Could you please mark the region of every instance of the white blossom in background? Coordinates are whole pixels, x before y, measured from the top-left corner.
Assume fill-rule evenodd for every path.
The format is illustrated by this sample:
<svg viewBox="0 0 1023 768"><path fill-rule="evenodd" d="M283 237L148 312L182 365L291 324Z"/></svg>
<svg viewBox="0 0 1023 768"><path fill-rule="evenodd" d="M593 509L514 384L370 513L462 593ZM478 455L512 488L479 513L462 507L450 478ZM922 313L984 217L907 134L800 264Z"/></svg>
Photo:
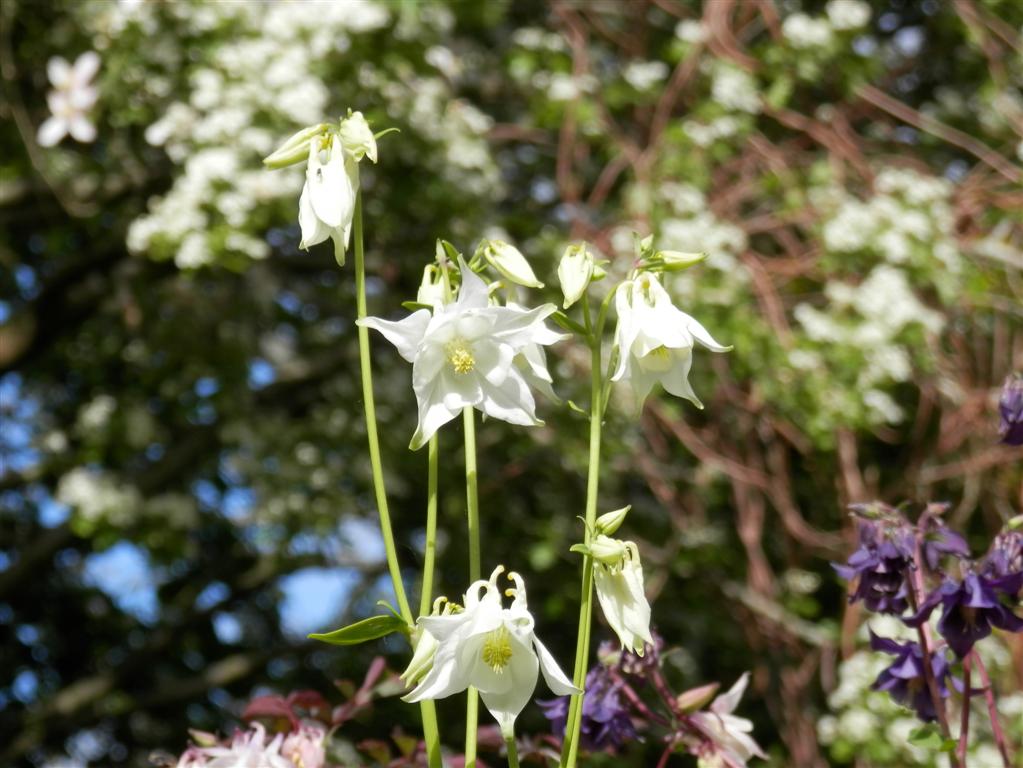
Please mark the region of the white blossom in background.
<svg viewBox="0 0 1023 768"><path fill-rule="evenodd" d="M782 32L785 38L796 48L807 49L827 46L833 39L833 32L828 22L822 19L815 19L803 13L795 13L786 17L782 24Z"/></svg>
<svg viewBox="0 0 1023 768"><path fill-rule="evenodd" d="M871 19L871 9L869 4L860 0L830 0L827 4L825 9L829 20L834 29L841 30L850 30L864 27Z"/></svg>
<svg viewBox="0 0 1023 768"><path fill-rule="evenodd" d="M678 22L674 31L676 37L685 42L693 44L704 42L708 36L708 31L705 25L701 21L693 19L689 19Z"/></svg>
<svg viewBox="0 0 1023 768"><path fill-rule="evenodd" d="M53 88L47 95L47 103L52 114L39 127L37 137L39 144L46 147L56 146L67 134L81 143L90 143L96 139L96 128L87 115L97 101L99 91L91 84L101 64L100 56L94 51L87 51L79 56L72 66L63 57L53 57L47 63L47 74Z"/></svg>
<svg viewBox="0 0 1023 768"><path fill-rule="evenodd" d="M504 608L497 580L505 568L498 566L487 581L481 580L472 584L463 597L464 612L443 616L422 616L417 622L437 640L432 667L412 692L402 698L409 702L445 698L463 691L470 686L476 686L485 705L498 722L504 735L513 733L514 722L532 696L540 671L549 688L558 696L582 693L570 681L547 649L534 633L534 620L528 609L526 590L522 577L512 571L507 577L515 586L504 593L513 598L510 608Z"/></svg>
<svg viewBox="0 0 1023 768"><path fill-rule="evenodd" d="M639 91L647 91L655 87L666 79L670 71L668 65L661 61L633 61L626 66L623 72L624 79L634 88Z"/></svg>
<svg viewBox="0 0 1023 768"><path fill-rule="evenodd" d="M762 109L761 98L757 85L754 79L749 73L735 65L727 63L716 61L712 71L712 82L711 89L712 99L728 109L754 114L759 113Z"/></svg>
<svg viewBox="0 0 1023 768"><path fill-rule="evenodd" d="M692 363L692 354L696 341L714 352L725 352L731 349L716 342L697 320L677 308L654 274L643 273L634 279L621 283L615 296L618 321L615 332L615 345L618 350L618 364L611 381L627 383L639 409L654 385L660 383L669 393L689 400L702 409L702 404L689 383L688 376Z"/></svg>
<svg viewBox="0 0 1023 768"><path fill-rule="evenodd" d="M106 473L84 467L76 467L60 478L55 496L57 501L70 507L83 520L90 523L105 521L113 525L125 525L133 519L142 502L141 496L134 487L118 483L115 478Z"/></svg>
<svg viewBox="0 0 1023 768"><path fill-rule="evenodd" d="M395 346L402 357L413 365L413 386L419 406L418 426L409 446L414 450L426 443L440 427L458 416L464 407L473 407L494 418L524 426L541 424L535 413L535 402L524 371L516 363L516 358L523 354L529 375L551 380L544 360L535 354L541 346L565 337L546 328L543 321L557 310L555 305L548 304L529 310L513 305L503 307L490 305L487 285L459 258L462 280L456 302L434 305L433 310L420 309L399 322L373 317L360 320L359 324L379 331Z"/></svg>

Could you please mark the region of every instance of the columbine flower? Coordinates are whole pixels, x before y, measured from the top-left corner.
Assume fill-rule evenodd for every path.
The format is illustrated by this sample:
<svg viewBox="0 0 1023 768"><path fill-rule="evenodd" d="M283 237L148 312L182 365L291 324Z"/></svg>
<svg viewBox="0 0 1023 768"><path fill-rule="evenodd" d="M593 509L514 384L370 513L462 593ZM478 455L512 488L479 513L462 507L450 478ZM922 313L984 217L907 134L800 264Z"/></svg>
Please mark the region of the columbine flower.
<svg viewBox="0 0 1023 768"><path fill-rule="evenodd" d="M319 124L307 127L292 136L263 162L268 168L282 168L307 159L306 180L299 200L299 221L302 237L299 247L306 249L329 238L333 240L336 260L343 267L350 237L359 185L359 162L366 156L374 163L378 160L376 140L361 112L352 112L337 125Z"/></svg>
<svg viewBox="0 0 1023 768"><path fill-rule="evenodd" d="M881 673L872 685L873 690L887 691L895 701L916 711L917 716L924 722L937 720L935 705L926 682L923 653L920 645L915 642L899 643L891 639L879 637L870 631L870 644L872 649L895 655L895 661ZM950 670L948 662L942 653L934 653L931 657L931 665L939 696L944 699L949 696L947 682L950 677Z"/></svg>
<svg viewBox="0 0 1023 768"><path fill-rule="evenodd" d="M404 700L411 702L443 698L463 691L471 685L477 688L485 704L506 735L513 732L514 722L534 692L539 669L550 689L557 695L577 694L581 692L571 684L550 653L534 634L534 620L528 610L525 585L518 573L507 574L516 587L506 592L514 598L510 608L503 608L497 578L505 569L499 566L487 581L481 580L472 584L464 597L464 611L451 616L421 616L417 622L438 641L431 670Z"/></svg>
<svg viewBox="0 0 1023 768"><path fill-rule="evenodd" d="M913 532L901 518L894 516L875 521L867 520L859 521L860 546L850 557L845 565L831 563L833 567L842 578L851 581L858 577L856 589L849 597L850 602L863 601L869 610L881 613L902 614L908 606L908 595L905 580L906 573L913 563L915 542Z"/></svg>
<svg viewBox="0 0 1023 768"><path fill-rule="evenodd" d="M304 723L299 729L291 732L285 737L280 750L282 756L288 759L297 768L323 768L326 762L326 742L327 732L323 726L317 723Z"/></svg>
<svg viewBox="0 0 1023 768"><path fill-rule="evenodd" d="M48 147L55 145L69 134L78 141L85 143L93 142L96 137L96 128L86 115L98 99L97 89L90 83L100 67L100 56L92 50L80 55L72 66L62 57L52 57L47 64L48 77L54 89L47 94L47 100L52 116L43 122L38 131L37 138L40 145Z"/></svg>
<svg viewBox="0 0 1023 768"><path fill-rule="evenodd" d="M199 750L206 759L205 768L236 768L240 766L260 768L294 768L294 764L280 752L284 739L284 734L278 734L268 741L266 732L261 724L253 724L249 731L237 732L228 746L220 746L206 747Z"/></svg>
<svg viewBox="0 0 1023 768"><path fill-rule="evenodd" d="M651 609L645 595L643 573L638 547L631 541L624 542L598 534L592 543L594 583L600 605L606 619L619 638L623 648L642 657L646 643L653 644L650 628Z"/></svg>
<svg viewBox="0 0 1023 768"><path fill-rule="evenodd" d="M1001 577L988 577L975 573L967 573L960 584L948 578L925 600L916 614L904 621L911 626L921 626L940 602L943 608L942 616L938 623L938 630L959 658L964 658L976 642L990 635L993 627L1012 632L1023 632L1023 619L1016 615L1008 604L1023 587L1023 572Z"/></svg>
<svg viewBox="0 0 1023 768"><path fill-rule="evenodd" d="M528 311L516 306L490 306L485 283L459 259L462 281L457 301L446 304L435 304L432 311L422 309L397 322L370 317L358 323L378 330L395 346L402 357L413 364L413 386L419 406L419 422L410 446L414 451L429 440L441 426L453 419L466 407L473 407L494 418L520 425L543 424L535 415L535 402L523 371L516 364L517 355L524 355L529 375L551 381L539 347L564 337L550 331L542 321L557 309L552 303Z"/></svg>
<svg viewBox="0 0 1023 768"><path fill-rule="evenodd" d="M619 362L611 381L628 381L640 408L655 383L660 383L671 394L685 398L702 408L701 403L688 381L695 341L716 352L725 352L731 349L716 342L698 321L675 307L655 275L643 273L634 279L623 283L618 289L616 300L618 323L615 334L615 344L619 351Z"/></svg>
<svg viewBox="0 0 1023 768"><path fill-rule="evenodd" d="M753 724L747 719L738 717L733 714L739 703L748 683L749 673L745 672L728 692L715 698L707 711L698 712L690 715L690 720L714 745L721 764L733 768L744 768L749 760L754 756L766 759L766 756L751 735Z"/></svg>
<svg viewBox="0 0 1023 768"><path fill-rule="evenodd" d="M583 700L581 727L582 744L589 749L603 749L607 747L618 747L638 736L627 706L623 702L620 693L623 683L615 680L607 666L599 662L587 674L585 685L586 694ZM559 737L564 734L571 700L567 697L560 697L556 699L537 702L544 711L544 715L551 723L552 732Z"/></svg>
<svg viewBox="0 0 1023 768"><path fill-rule="evenodd" d="M993 577L1002 577L1020 573L1023 569L1023 532L1009 527L996 536L986 557L983 564L983 570L985 574ZM1023 524L1023 517L1019 517L1018 521Z"/></svg>
<svg viewBox="0 0 1023 768"><path fill-rule="evenodd" d="M412 637L414 652L409 664L399 677L408 686L416 685L432 668L435 654L439 644L436 638L421 624L417 624L413 632ZM447 616L462 610L461 606L450 602L445 597L439 597L434 602L431 616ZM439 607L443 604L443 610Z"/></svg>
<svg viewBox="0 0 1023 768"><path fill-rule="evenodd" d="M1009 445L1018 446L1023 445L1023 376L1017 374L1006 379L1001 396L999 405L1000 415L1000 428L1001 442Z"/></svg>

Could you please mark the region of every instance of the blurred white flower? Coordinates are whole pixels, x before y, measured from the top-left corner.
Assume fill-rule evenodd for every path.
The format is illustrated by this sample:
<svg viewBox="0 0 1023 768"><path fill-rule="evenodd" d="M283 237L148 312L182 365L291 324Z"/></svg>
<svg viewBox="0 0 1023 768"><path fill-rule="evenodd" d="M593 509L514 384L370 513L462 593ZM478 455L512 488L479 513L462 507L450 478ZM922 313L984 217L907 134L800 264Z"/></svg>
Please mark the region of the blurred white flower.
<svg viewBox="0 0 1023 768"><path fill-rule="evenodd" d="M745 766L750 759L755 756L763 759L767 757L753 738L749 735L752 731L752 722L747 719L738 717L733 714L747 686L749 673L745 672L728 692L715 698L707 711L694 713L690 720L709 738L728 761L724 765L733 766Z"/></svg>
<svg viewBox="0 0 1023 768"><path fill-rule="evenodd" d="M825 46L831 42L833 35L830 25L825 20L813 18L803 13L795 13L786 17L782 25L782 31L785 38L796 48L804 49Z"/></svg>
<svg viewBox="0 0 1023 768"><path fill-rule="evenodd" d="M63 57L54 57L49 60L47 66L48 77L54 88L47 94L47 102L52 115L39 126L37 137L39 144L46 147L54 146L69 134L76 140L87 144L96 139L96 128L87 115L96 102L99 93L91 83L100 66L100 57L95 51L87 51L79 56L72 66Z"/></svg>
<svg viewBox="0 0 1023 768"><path fill-rule="evenodd" d="M869 5L861 0L830 0L826 7L826 12L833 27L839 30L848 30L862 27L867 24L871 16L871 10Z"/></svg>

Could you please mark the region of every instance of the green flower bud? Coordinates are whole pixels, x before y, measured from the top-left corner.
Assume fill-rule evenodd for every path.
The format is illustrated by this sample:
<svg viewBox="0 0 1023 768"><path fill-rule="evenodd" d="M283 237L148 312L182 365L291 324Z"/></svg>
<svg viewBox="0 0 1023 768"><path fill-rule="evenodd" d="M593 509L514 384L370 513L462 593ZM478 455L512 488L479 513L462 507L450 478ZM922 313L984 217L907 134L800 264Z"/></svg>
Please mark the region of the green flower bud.
<svg viewBox="0 0 1023 768"><path fill-rule="evenodd" d="M602 534L598 534L591 542L589 547L591 556L594 560L610 566L615 566L621 563L625 557L627 552L627 543L620 540L614 539Z"/></svg>
<svg viewBox="0 0 1023 768"><path fill-rule="evenodd" d="M440 267L435 264L428 264L424 269L422 280L417 293L417 302L429 306L439 303L443 304L446 300L443 273Z"/></svg>
<svg viewBox="0 0 1023 768"><path fill-rule="evenodd" d="M624 507L601 515L597 518L595 523L597 533L610 535L615 533L625 520L627 514L631 509L631 504Z"/></svg>
<svg viewBox="0 0 1023 768"><path fill-rule="evenodd" d="M377 146L375 137L362 113L357 111L349 113L348 117L341 120L339 131L345 151L358 162L364 157L368 157L373 163L377 163Z"/></svg>
<svg viewBox="0 0 1023 768"><path fill-rule="evenodd" d="M557 273L564 297L563 309L567 309L582 297L593 277L594 263L585 243L567 246L558 266Z"/></svg>
<svg viewBox="0 0 1023 768"><path fill-rule="evenodd" d="M291 136L283 145L270 155L263 159L263 164L271 169L278 169L302 162L307 162L309 155L309 144L312 139L325 133L329 127L326 123L322 123L304 128Z"/></svg>
<svg viewBox="0 0 1023 768"><path fill-rule="evenodd" d="M482 255L490 265L494 267L502 276L514 283L527 287L542 288L544 283L539 282L528 262L520 251L509 243L499 240L485 240L481 241L476 255Z"/></svg>
<svg viewBox="0 0 1023 768"><path fill-rule="evenodd" d="M672 272L677 271L683 271L705 260L707 256L706 252L692 253L668 250L658 251L654 256L654 262L659 264L664 271Z"/></svg>

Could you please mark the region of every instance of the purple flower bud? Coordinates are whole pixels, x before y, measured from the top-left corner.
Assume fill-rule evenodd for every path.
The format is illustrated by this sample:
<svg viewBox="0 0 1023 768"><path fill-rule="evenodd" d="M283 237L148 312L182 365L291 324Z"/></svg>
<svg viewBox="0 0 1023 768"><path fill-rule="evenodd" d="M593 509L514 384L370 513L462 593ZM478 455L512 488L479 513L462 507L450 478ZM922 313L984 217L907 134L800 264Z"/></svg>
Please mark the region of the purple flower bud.
<svg viewBox="0 0 1023 768"><path fill-rule="evenodd" d="M1009 576L1023 571L1023 532L1016 530L1007 529L997 535L983 563L982 569L985 575L993 577Z"/></svg>
<svg viewBox="0 0 1023 768"><path fill-rule="evenodd" d="M871 687L875 690L887 691L896 702L915 710L918 718L925 722L937 720L937 712L926 681L923 652L921 646L915 642L899 643L891 639L879 637L870 631L870 643L872 649L897 656L891 665L882 671ZM934 653L931 658L931 665L939 696L944 699L949 696L947 682L950 678L949 664L943 653ZM957 681L953 677L952 682L958 688Z"/></svg>
<svg viewBox="0 0 1023 768"><path fill-rule="evenodd" d="M1008 377L1004 384L999 404L1000 418L1000 424L999 431L1002 443L1014 446L1023 446L1023 375L1015 374Z"/></svg>
<svg viewBox="0 0 1023 768"><path fill-rule="evenodd" d="M832 567L843 578L851 582L858 577L856 589L850 596L850 603L862 600L870 611L900 615L908 606L908 595L905 576L907 571L913 564L915 544L912 528L899 516L894 514L877 520L860 520L859 525L860 546L844 565L832 563Z"/></svg>
<svg viewBox="0 0 1023 768"><path fill-rule="evenodd" d="M938 571L943 555L951 555L957 558L970 558L970 551L966 541L962 535L946 526L939 516L928 516L921 543L921 550L923 559L930 571ZM948 505L930 505L943 511Z"/></svg>

